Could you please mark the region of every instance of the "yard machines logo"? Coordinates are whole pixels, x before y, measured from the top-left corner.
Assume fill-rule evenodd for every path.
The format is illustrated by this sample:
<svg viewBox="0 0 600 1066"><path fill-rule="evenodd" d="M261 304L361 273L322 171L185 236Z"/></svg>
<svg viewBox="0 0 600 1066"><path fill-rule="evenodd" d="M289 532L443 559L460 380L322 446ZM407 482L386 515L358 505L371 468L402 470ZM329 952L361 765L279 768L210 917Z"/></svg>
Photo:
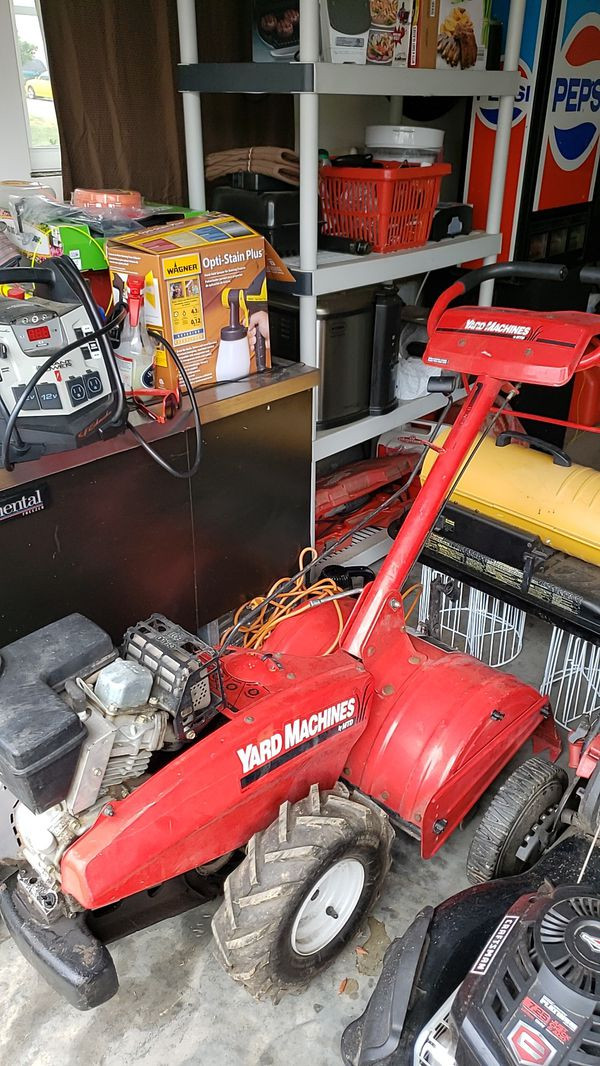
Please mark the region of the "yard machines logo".
<svg viewBox="0 0 600 1066"><path fill-rule="evenodd" d="M531 333L531 328L527 326L493 320L467 318L462 328L467 331L500 336L505 336L513 339L524 340L528 338Z"/></svg>
<svg viewBox="0 0 600 1066"><path fill-rule="evenodd" d="M246 747L236 750L244 773L241 782L243 789L291 759L296 757L340 732L350 728L363 719L365 711L365 703L360 703L354 696L305 717L299 717L285 724L282 731L278 731L255 743L249 743Z"/></svg>

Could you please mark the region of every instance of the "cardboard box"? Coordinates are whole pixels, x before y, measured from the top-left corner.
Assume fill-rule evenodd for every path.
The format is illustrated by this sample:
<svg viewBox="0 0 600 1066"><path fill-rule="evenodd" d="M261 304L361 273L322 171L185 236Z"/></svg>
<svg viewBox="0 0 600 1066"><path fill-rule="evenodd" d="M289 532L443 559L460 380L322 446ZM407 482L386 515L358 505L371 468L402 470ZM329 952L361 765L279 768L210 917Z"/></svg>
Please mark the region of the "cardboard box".
<svg viewBox="0 0 600 1066"><path fill-rule="evenodd" d="M243 375L256 370L256 337L259 329L266 342L266 365L270 365L266 281L267 277L293 282L293 277L264 239L248 226L229 215L212 213L112 238L107 242L107 255L114 274L124 283L130 273L142 274L146 278L145 299L146 323L161 332L178 353L194 386ZM235 360L241 359L239 374L231 371L232 363L227 353L235 353Z"/></svg>
<svg viewBox="0 0 600 1066"><path fill-rule="evenodd" d="M321 30L323 57L326 62L339 63L365 64L367 55L367 42L371 25L370 0L320 0Z"/></svg>
<svg viewBox="0 0 600 1066"><path fill-rule="evenodd" d="M413 8L416 0L369 0L371 24L367 45L367 63L374 65L391 65L401 67L408 67L410 40L410 32Z"/></svg>
<svg viewBox="0 0 600 1066"><path fill-rule="evenodd" d="M411 25L409 67L432 69L436 67L440 0L415 0Z"/></svg>
<svg viewBox="0 0 600 1066"><path fill-rule="evenodd" d="M32 222L22 219L19 225L9 209L0 209L0 225L13 235L14 242L23 253L40 261L45 258L66 255L72 259L80 270L106 270L106 259L105 254L106 239L97 233L92 233L87 225L81 221L60 220L43 222ZM191 209L179 206L146 204L145 207L155 207L157 212L163 214L168 211L184 217L196 215Z"/></svg>
<svg viewBox="0 0 600 1066"><path fill-rule="evenodd" d="M491 4L491 0L440 0L440 4L436 68L441 69L485 69L487 53L487 37Z"/></svg>

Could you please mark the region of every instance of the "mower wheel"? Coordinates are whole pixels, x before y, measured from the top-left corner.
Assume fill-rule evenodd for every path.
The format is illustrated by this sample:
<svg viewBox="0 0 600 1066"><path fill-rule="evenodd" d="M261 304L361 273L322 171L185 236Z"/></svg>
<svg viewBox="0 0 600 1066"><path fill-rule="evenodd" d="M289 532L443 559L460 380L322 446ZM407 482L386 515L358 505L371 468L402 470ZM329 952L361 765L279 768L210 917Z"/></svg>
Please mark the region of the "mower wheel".
<svg viewBox="0 0 600 1066"><path fill-rule="evenodd" d="M314 784L305 800L281 805L278 818L264 831L256 834L249 843L246 857L225 881L223 902L213 918L212 927L221 962L234 979L244 984L255 997L277 1000L283 991L300 991L317 972L324 968L350 939L376 899L390 864L390 851L394 834L386 814L369 800L339 784L333 790L321 792Z"/></svg>
<svg viewBox="0 0 600 1066"><path fill-rule="evenodd" d="M475 884L519 873L533 866L549 844L549 831L553 815L567 785L568 778L565 770L539 757L533 757L519 766L499 789L487 808L474 834L467 860L467 875L471 883Z"/></svg>

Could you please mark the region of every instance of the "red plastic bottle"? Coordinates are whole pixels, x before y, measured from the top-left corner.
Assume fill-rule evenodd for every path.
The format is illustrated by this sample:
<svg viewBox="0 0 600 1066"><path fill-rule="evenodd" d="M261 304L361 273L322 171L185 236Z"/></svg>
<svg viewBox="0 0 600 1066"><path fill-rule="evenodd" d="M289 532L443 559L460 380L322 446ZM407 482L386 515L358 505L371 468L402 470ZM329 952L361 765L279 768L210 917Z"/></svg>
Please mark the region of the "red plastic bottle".
<svg viewBox="0 0 600 1066"><path fill-rule="evenodd" d="M143 294L145 279L142 275L130 274L127 279L128 297L128 315L124 323L119 346L115 351L122 379L126 392L141 391L154 388L154 365L155 347L146 330L144 318L144 299Z"/></svg>

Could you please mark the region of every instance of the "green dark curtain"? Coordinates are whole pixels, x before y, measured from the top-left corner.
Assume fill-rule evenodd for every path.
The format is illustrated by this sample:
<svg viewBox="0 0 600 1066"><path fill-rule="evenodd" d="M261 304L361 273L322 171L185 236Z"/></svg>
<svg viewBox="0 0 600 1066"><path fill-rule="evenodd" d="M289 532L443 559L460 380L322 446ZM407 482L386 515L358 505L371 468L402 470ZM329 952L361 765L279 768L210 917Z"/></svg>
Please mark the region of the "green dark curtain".
<svg viewBox="0 0 600 1066"><path fill-rule="evenodd" d="M186 203L187 189L181 98L176 85L178 53L177 5L174 0L40 0L60 136L64 192L67 198L74 187L137 188L147 199L170 203ZM204 96L202 102L205 152L254 144L293 146L293 99L281 96ZM197 4L200 61L242 61L251 59L251 0L201 0Z"/></svg>

